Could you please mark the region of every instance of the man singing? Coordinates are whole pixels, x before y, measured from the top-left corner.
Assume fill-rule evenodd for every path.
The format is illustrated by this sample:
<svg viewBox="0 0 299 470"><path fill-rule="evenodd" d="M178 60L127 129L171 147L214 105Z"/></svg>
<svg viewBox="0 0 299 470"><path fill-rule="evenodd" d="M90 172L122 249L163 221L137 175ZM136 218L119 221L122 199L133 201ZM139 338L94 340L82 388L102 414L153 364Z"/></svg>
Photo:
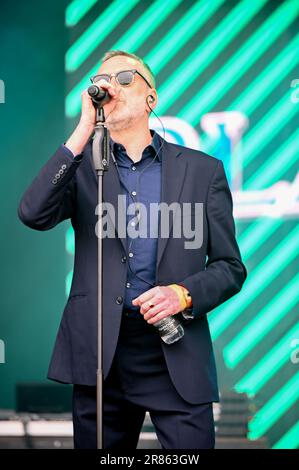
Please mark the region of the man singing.
<svg viewBox="0 0 299 470"><path fill-rule="evenodd" d="M114 236L103 237L103 440L105 449L136 449L146 410L150 413L161 447L165 449L195 449L214 448L215 441L212 403L219 400L215 362L206 314L240 291L247 275L235 237L231 195L221 160L188 148L169 143L149 128L149 116L158 100L153 73L140 57L121 51L109 51L92 82L109 93L109 99L103 107L110 140L111 163L104 175L103 199L119 212L118 201L122 195L126 208L126 235L121 237L115 224ZM82 114L75 131L43 167L23 196L19 206L18 214L23 223L36 230L48 230L69 217L75 232L75 252L74 273L69 297L64 310L47 377L60 382L73 384L73 412L75 448L96 448L97 298L97 178L92 159L92 141L96 120L96 111L89 94L85 90L82 94ZM197 206L202 205L201 218L202 243L186 245L187 237L183 232L177 237L174 220L167 237L161 235L162 216L158 219L149 217L151 205L191 204L191 209L180 221L195 223L200 212ZM169 344L163 341L156 323L171 316L180 320L185 333L179 340ZM133 236L133 229L149 224L146 236ZM136 212L127 209L136 207Z"/></svg>

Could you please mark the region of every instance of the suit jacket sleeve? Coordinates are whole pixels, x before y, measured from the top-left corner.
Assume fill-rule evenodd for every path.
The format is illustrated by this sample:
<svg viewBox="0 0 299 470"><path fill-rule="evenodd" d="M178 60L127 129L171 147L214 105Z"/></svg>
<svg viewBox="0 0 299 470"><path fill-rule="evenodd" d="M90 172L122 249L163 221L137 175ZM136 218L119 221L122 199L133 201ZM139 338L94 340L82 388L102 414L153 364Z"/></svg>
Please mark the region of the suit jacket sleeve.
<svg viewBox="0 0 299 470"><path fill-rule="evenodd" d="M240 253L235 236L235 226L232 212L233 206L232 198L222 162L223 161L219 160L214 174L209 185L207 201L208 238L208 259L204 270L185 278L181 282L191 293L193 304L193 317L197 318L213 309L240 291L243 284L247 276L247 271L245 266L242 262Z"/></svg>
<svg viewBox="0 0 299 470"><path fill-rule="evenodd" d="M24 194L19 204L18 211L18 215L22 222L31 228L38 230L47 230L53 228L60 222L73 216L75 208L74 205L76 186L76 180L75 173L83 158L81 154L73 158L71 154L61 145L52 157L42 168L37 176Z"/></svg>

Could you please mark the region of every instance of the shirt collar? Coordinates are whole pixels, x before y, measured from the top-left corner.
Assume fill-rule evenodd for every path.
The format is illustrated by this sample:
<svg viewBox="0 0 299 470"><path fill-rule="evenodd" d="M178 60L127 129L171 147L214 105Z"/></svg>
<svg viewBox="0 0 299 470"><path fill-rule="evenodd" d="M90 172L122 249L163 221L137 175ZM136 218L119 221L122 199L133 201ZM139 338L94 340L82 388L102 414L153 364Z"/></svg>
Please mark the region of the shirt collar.
<svg viewBox="0 0 299 470"><path fill-rule="evenodd" d="M161 156L162 158L161 151L161 142L159 134L155 131L151 129L150 128L151 137L152 135L152 140L150 144L145 148L147 149L152 148L157 155L158 159L161 163ZM123 145L116 142L110 137L110 147L113 152L114 152L115 156L121 151L125 151L125 149Z"/></svg>

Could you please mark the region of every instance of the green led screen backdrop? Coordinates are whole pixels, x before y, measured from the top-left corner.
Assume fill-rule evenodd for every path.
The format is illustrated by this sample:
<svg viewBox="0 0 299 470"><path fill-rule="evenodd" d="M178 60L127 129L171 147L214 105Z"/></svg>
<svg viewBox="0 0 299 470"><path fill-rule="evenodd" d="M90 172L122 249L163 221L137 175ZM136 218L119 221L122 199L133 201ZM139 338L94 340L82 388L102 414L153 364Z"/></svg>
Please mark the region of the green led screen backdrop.
<svg viewBox="0 0 299 470"><path fill-rule="evenodd" d="M298 364L299 328L298 304L299 294L298 256L299 250L299 170L298 163L299 141L298 123L299 99L299 0L272 1L268 0L211 0L185 1L179 0L151 1L139 0L113 1L75 0L71 2L28 2L22 16L14 17L13 8L7 2L1 20L1 49L0 78L5 85L5 103L0 100L3 198L4 217L1 230L3 266L1 277L2 296L0 337L5 354L5 363L0 364L1 390L0 407L14 407L14 383L24 380L44 380L50 353L65 300L71 283L74 247L73 233L67 222L49 232L36 233L21 226L16 217L16 207L21 194L39 168L73 129L80 115L80 94L99 67L104 52L111 49L123 49L141 56L152 68L156 76L159 101L157 112L163 121L168 140L204 151L222 159L233 195L237 235L243 259L248 269L248 277L241 292L208 315L216 355L221 391L232 390L250 395L253 405L248 437L253 440L267 436L269 446L275 448L299 448L299 368ZM25 85L24 99L27 107L23 108L13 90L20 83ZM159 122L152 118L151 125L163 135Z"/></svg>

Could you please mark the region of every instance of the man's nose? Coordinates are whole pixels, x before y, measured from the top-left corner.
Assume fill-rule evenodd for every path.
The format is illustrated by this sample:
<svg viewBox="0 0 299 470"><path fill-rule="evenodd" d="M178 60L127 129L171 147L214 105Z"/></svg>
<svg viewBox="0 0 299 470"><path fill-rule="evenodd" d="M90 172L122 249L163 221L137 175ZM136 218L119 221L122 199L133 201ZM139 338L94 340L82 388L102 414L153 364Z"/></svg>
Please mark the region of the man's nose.
<svg viewBox="0 0 299 470"><path fill-rule="evenodd" d="M114 86L119 86L118 81L117 83L116 77L117 76L113 75L111 76L110 77L110 83ZM114 80L113 84L112 81L112 80Z"/></svg>

